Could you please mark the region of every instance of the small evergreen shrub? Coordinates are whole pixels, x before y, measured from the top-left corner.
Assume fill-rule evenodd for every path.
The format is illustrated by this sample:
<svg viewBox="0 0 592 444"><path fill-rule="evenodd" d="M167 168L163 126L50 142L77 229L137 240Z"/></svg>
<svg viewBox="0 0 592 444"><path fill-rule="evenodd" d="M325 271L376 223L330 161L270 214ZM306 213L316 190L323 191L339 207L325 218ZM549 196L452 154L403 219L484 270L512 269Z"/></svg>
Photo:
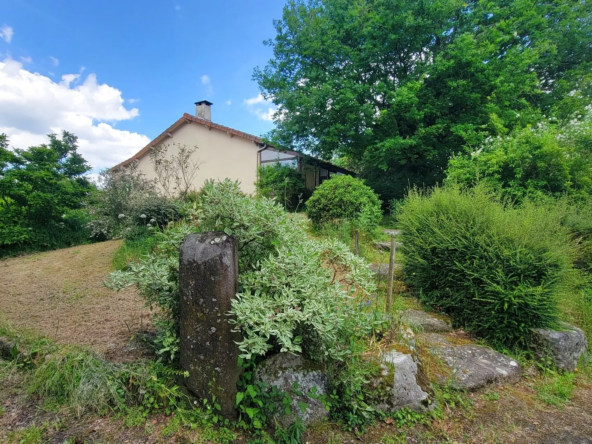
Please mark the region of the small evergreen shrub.
<svg viewBox="0 0 592 444"><path fill-rule="evenodd" d="M434 189L429 195L412 190L400 210L399 217L405 262L405 279L410 288L419 295L421 301L433 309L450 314L455 325L471 331L495 344L507 346L525 346L532 328L556 327L559 314L557 298L561 286L567 279L574 253L567 229L560 224L560 216L549 208L527 204L519 209L506 205L487 192L483 187L464 191L456 187Z"/></svg>
<svg viewBox="0 0 592 444"><path fill-rule="evenodd" d="M258 196L275 199L279 203L288 211L296 211L301 205L310 195L309 191L306 187L306 180L304 175L294 168L288 165L283 165L279 162L268 166L258 168L258 181L255 183Z"/></svg>
<svg viewBox="0 0 592 444"><path fill-rule="evenodd" d="M326 223L346 219L359 220L369 229L377 226L382 217L381 202L376 194L360 180L346 175L341 175L332 178L322 183L314 192L306 204L306 208L308 216L315 226L319 227Z"/></svg>

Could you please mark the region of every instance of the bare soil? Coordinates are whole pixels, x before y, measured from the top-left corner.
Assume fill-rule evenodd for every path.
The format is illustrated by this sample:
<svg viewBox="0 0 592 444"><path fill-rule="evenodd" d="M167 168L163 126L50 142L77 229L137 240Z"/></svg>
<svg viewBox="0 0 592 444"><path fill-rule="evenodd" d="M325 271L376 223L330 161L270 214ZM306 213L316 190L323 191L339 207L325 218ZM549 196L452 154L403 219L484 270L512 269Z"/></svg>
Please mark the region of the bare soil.
<svg viewBox="0 0 592 444"><path fill-rule="evenodd" d="M111 259L122 241L110 241L12 258L0 261L0 319L20 331L26 331L46 336L59 343L89 346L98 352L115 361L126 361L136 357L136 346L128 342L137 332L152 329L152 313L146 308L134 288L129 288L118 293L105 287L103 283L106 277L111 271Z"/></svg>

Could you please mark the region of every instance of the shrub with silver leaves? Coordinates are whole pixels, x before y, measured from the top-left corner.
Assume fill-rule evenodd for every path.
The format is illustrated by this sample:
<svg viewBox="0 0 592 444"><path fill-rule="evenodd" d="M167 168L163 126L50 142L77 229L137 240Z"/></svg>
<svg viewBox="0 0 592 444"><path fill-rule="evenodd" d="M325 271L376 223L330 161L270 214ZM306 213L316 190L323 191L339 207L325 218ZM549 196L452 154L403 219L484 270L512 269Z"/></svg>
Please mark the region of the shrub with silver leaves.
<svg viewBox="0 0 592 444"><path fill-rule="evenodd" d="M351 352L348 348L351 338L365 336L385 322L381 315L366 309L360 300L375 292L372 276L364 260L352 254L345 245L337 241L322 241L309 238L304 230L302 217L285 213L283 208L271 199L245 197L237 184L228 180L219 183L210 182L205 185L199 204L187 208L185 213L189 215L184 221L173 224L157 235L158 242L152 253L143 260L132 264L128 270L115 272L110 275L108 283L110 287L119 289L135 284L148 304L159 306L160 319L158 323L161 352L167 359L173 359L178 347L178 261L180 244L188 233L202 231L223 231L236 237L239 246L240 292L233 304L229 319L244 338L239 345L245 359L274 350L304 354L315 360L341 359Z"/></svg>

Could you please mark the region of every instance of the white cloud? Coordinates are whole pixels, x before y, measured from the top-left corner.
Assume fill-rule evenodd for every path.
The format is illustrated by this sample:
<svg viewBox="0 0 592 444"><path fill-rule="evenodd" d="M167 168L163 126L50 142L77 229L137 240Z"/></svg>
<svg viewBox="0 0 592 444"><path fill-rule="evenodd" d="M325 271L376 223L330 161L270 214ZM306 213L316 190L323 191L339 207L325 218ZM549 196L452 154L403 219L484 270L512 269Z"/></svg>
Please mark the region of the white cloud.
<svg viewBox="0 0 592 444"><path fill-rule="evenodd" d="M20 59L23 63L32 63L33 61L31 57L29 56L21 56Z"/></svg>
<svg viewBox="0 0 592 444"><path fill-rule="evenodd" d="M91 172L84 175L92 182L96 185L99 186L101 185L101 175L98 173L93 173Z"/></svg>
<svg viewBox="0 0 592 444"><path fill-rule="evenodd" d="M267 110L263 109L256 109L254 112L258 117L260 120L267 121L273 121L274 116L276 112L276 109L272 108L267 108Z"/></svg>
<svg viewBox="0 0 592 444"><path fill-rule="evenodd" d="M200 78L202 85L206 85L206 96L210 97L214 95L214 90L211 84L211 80L209 76L205 74L200 77Z"/></svg>
<svg viewBox="0 0 592 444"><path fill-rule="evenodd" d="M248 99L244 99L244 104L246 104L250 112L256 115L260 120L267 121L273 121L275 115L278 110L272 104L271 100L266 100L260 92L257 96Z"/></svg>
<svg viewBox="0 0 592 444"><path fill-rule="evenodd" d="M253 105L263 103L267 103L267 102L261 93L260 93L255 97L247 99L244 100L244 103L248 105Z"/></svg>
<svg viewBox="0 0 592 444"><path fill-rule="evenodd" d="M71 83L76 81L80 78L80 74L64 74L66 75L62 75L62 82L60 82L60 85L64 86L69 88Z"/></svg>
<svg viewBox="0 0 592 444"><path fill-rule="evenodd" d="M127 99L128 103L132 104L137 103L141 100L140 99L130 98L132 99Z"/></svg>
<svg viewBox="0 0 592 444"><path fill-rule="evenodd" d="M13 34L13 29L9 26L5 24L0 27L0 38L2 38L5 42L10 43L12 39L14 32Z"/></svg>
<svg viewBox="0 0 592 444"><path fill-rule="evenodd" d="M49 57L51 61L54 66L58 66L59 64L59 59L55 57L51 56L49 56Z"/></svg>
<svg viewBox="0 0 592 444"><path fill-rule="evenodd" d="M231 100L227 100L226 103L229 107L232 103L232 101Z"/></svg>
<svg viewBox="0 0 592 444"><path fill-rule="evenodd" d="M12 147L24 148L46 142L48 133L60 133L63 129L73 133L78 137L80 153L96 168L110 167L128 158L151 140L146 136L138 133L116 129L113 122L131 119L139 115L138 108L126 109L121 91L106 84L99 84L94 73L82 79L80 74L67 74L62 76L61 82L57 83L48 77L24 69L22 64L9 58L0 61L0 132L8 135Z"/></svg>

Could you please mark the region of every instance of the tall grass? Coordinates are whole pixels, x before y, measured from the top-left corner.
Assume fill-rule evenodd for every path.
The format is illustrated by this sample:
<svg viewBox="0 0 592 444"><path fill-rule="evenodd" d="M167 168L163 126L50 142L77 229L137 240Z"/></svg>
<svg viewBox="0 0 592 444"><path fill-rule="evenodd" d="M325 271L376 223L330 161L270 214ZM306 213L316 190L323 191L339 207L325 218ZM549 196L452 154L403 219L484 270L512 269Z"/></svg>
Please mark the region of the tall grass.
<svg viewBox="0 0 592 444"><path fill-rule="evenodd" d="M112 268L115 270L124 270L131 262L139 260L143 256L149 254L152 250L156 243L156 239L153 237L141 237L133 239L125 239L123 244L116 250L112 259Z"/></svg>
<svg viewBox="0 0 592 444"><path fill-rule="evenodd" d="M0 335L7 338L17 345L19 356L14 356L14 361L3 364L0 375L4 377L15 371L24 371L24 383L29 395L42 398L44 402L50 405L67 406L78 416L88 413L105 414L112 411L126 413L130 408L139 407L143 412L160 411L171 414L174 409L190 407L187 396L181 391L176 381L183 373L170 368L159 362L139 362L128 364L121 364L108 361L90 350L79 346L59 345L43 337L39 337L14 330L7 323L0 320Z"/></svg>
<svg viewBox="0 0 592 444"><path fill-rule="evenodd" d="M592 340L592 201L574 201L564 197L554 202L550 206L563 226L569 231L572 241L576 248L576 254L574 266L570 273L569 278L562 287L559 296L559 307L562 315L562 319L583 329L588 338Z"/></svg>
<svg viewBox="0 0 592 444"><path fill-rule="evenodd" d="M412 190L399 212L399 222L402 234L406 282L427 306L450 314L455 325L462 327L500 345L513 347L526 345L532 328L558 328L560 313L558 305L562 291L569 281L572 263L577 251L570 239L569 231L561 222L561 214L552 208L527 203L519 209L503 202L481 186L471 190L448 187L435 189L428 194Z"/></svg>
<svg viewBox="0 0 592 444"><path fill-rule="evenodd" d="M43 397L48 402L70 406L78 416L88 412L95 412L103 414L112 409L124 407L127 387L121 383L119 376L122 370L115 365L103 360L83 349L72 347L59 348L54 347L51 354L46 355L41 363L36 367L29 380L28 392Z"/></svg>

